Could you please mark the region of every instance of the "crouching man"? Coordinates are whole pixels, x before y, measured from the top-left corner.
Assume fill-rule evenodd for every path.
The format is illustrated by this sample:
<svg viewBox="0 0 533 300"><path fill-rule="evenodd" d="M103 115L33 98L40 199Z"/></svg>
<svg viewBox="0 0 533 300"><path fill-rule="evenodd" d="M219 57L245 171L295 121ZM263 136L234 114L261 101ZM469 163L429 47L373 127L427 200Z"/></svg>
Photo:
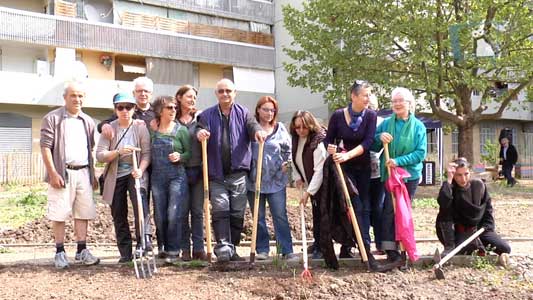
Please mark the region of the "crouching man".
<svg viewBox="0 0 533 300"><path fill-rule="evenodd" d="M493 210L490 197L485 183L478 179L471 179L469 165L468 161L464 158L459 158L448 165L447 169L448 179L443 184L438 195L439 211L436 222L436 230L438 238L445 248L443 256L450 252L457 245L465 240L479 229L484 227L485 231L478 238L461 250L460 254L470 254L477 250L482 256L487 250L492 250L500 256L500 262L505 265L508 263L508 255L511 249L508 243L502 239L495 231L495 222L492 214Z"/></svg>

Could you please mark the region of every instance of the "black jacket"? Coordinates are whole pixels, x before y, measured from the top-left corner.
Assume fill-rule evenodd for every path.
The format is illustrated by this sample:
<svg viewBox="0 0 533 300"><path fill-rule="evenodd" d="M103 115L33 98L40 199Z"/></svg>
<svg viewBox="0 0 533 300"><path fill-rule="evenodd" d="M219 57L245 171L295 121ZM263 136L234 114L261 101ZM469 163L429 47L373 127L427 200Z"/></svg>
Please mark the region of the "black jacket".
<svg viewBox="0 0 533 300"><path fill-rule="evenodd" d="M505 148L501 147L500 146L499 158L500 156L501 164L504 165L515 165L518 159L518 154L516 149L513 144L509 144L506 154L506 158L504 161L503 149Z"/></svg>
<svg viewBox="0 0 533 300"><path fill-rule="evenodd" d="M338 263L333 246L333 240L343 245L356 246L356 241L355 236L351 222L350 222L342 186L334 163L331 156L324 162L322 192L319 199L320 217L320 249L324 257L327 266L334 269L338 269ZM346 175L344 176L351 199L358 194L356 187Z"/></svg>

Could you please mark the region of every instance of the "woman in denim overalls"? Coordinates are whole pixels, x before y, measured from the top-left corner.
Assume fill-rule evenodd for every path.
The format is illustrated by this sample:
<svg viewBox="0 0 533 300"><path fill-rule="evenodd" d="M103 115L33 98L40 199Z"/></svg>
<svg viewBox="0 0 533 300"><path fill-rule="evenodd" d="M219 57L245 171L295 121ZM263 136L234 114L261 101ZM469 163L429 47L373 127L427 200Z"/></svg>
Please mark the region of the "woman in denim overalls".
<svg viewBox="0 0 533 300"><path fill-rule="evenodd" d="M175 122L177 100L170 96L157 97L153 105L159 127L151 133L152 139L152 169L151 178L155 212L156 225L161 235L162 248L166 255L166 263L176 262L178 257L180 248L179 244L182 238L182 226L186 211L184 207L188 197L188 190L187 177L185 171L185 163L190 156L190 139L187 128Z"/></svg>

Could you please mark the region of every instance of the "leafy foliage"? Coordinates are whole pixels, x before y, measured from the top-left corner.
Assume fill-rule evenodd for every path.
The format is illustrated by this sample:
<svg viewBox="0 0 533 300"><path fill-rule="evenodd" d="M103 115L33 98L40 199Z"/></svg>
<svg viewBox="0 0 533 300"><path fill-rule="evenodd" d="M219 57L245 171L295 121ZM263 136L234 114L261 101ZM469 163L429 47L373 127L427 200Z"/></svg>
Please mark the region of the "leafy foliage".
<svg viewBox="0 0 533 300"><path fill-rule="evenodd" d="M416 0L379 0L373 1L351 0L308 0L303 2L302 11L288 5L283 8L285 26L293 38L293 43L284 50L293 61L283 63L288 75L289 84L308 88L314 92L323 92L331 108L342 106L348 101L348 86L355 79L365 79L375 83L380 87L379 93L383 98L389 89L396 86L405 86L425 99L435 115L441 119L457 125L460 133L459 155L470 158L473 147L471 127L480 121L500 118L503 111L511 105L521 105L515 100L518 93L532 87L533 79L533 64L530 59L533 54L533 13L528 1L477 0L473 1L439 0L434 1ZM509 89L495 89L495 82L508 84ZM474 102L471 94L476 90L482 96Z"/></svg>

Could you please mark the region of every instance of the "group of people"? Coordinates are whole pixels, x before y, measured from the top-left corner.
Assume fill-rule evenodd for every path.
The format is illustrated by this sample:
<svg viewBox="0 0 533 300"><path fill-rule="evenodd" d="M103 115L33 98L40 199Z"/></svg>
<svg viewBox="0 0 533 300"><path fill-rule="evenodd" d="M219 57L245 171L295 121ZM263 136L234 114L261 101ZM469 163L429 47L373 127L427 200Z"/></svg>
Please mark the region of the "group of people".
<svg viewBox="0 0 533 300"><path fill-rule="evenodd" d="M214 94L219 102L199 113L196 107L197 90L188 84L180 87L174 96L161 96L152 101L153 83L149 78L139 77L133 81L133 93L118 93L113 97L114 115L97 126L81 109L85 95L83 83L67 82L64 92L65 106L51 112L44 117L41 132L41 147L49 184L48 218L52 221L56 249L55 264L57 268L69 267L63 243L65 220L73 214L78 248L75 260L86 265L98 264L99 260L86 247L87 222L96 216L91 190L97 186L92 155L95 129L102 132L96 147L96 159L106 164L101 181L103 201L110 205L121 263L132 260L133 242L128 223L128 194L133 206L138 252L144 242L145 250L152 250L152 230L150 226L150 198L153 203L158 256L171 263L181 260L205 259L203 217L204 199L200 142L206 142L212 226L216 243L214 252L219 262L244 260L235 251L241 240L247 203L254 207L258 156L262 158L256 255L257 260L268 259L270 251L268 231L265 218L267 201L272 217L276 240L283 258L289 260L299 259L293 252L292 237L287 215L287 186L291 176L300 192L300 203L312 202L314 244L310 246L313 258L322 258L321 227L328 225L321 221L324 199L327 195L324 169L327 162L340 164L347 179L358 190L350 200L354 207L371 269L380 270L370 250L370 228L373 227L376 249L386 254L390 263L400 265L402 261L395 235L393 197L383 188L390 168L401 167L410 174L404 181L412 202L421 176L422 163L426 155L426 128L414 115L414 95L406 88L395 88L391 94L392 115L384 120L376 115L377 103L373 102L372 89L368 82L356 80L351 88L349 105L333 112L326 130L309 111L297 111L293 116L288 130L278 119L279 104L273 97L265 96L259 99L253 113L235 101L237 93L234 83L227 78L217 82ZM449 230L461 228L454 206L456 193L448 190L471 185L455 178L460 172L449 170L448 182L439 195L440 211L436 226L448 250L451 243ZM138 178L141 182L141 200L144 216L145 236L141 236L138 221L137 197L135 182ZM492 211L486 190L475 187L489 204L480 204L478 200L460 198L464 202L473 202L488 215ZM353 242L341 246L340 258L352 257ZM499 252L507 253L511 250L494 237L481 240L498 245ZM263 143L263 154L259 155L259 143ZM470 221L466 229L477 226ZM390 158L382 154L384 147ZM458 170L465 165L456 165Z"/></svg>

